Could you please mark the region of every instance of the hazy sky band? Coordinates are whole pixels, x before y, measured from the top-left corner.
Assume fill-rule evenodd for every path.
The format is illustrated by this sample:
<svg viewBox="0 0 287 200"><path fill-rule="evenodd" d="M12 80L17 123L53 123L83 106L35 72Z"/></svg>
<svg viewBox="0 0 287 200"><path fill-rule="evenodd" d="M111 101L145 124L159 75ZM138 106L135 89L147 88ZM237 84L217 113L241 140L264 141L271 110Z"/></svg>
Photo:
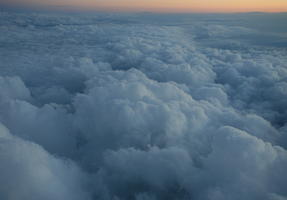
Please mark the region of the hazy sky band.
<svg viewBox="0 0 287 200"><path fill-rule="evenodd" d="M282 12L287 11L287 0L272 0L274 1L266 0L236 0L232 1L228 0L183 0L179 1L171 0L51 0L47 1L41 0L0 0L0 2L5 3L32 4L38 4L58 6L73 6L85 8L92 8L106 10L138 11L147 11L170 12L249 12L253 11L276 12Z"/></svg>

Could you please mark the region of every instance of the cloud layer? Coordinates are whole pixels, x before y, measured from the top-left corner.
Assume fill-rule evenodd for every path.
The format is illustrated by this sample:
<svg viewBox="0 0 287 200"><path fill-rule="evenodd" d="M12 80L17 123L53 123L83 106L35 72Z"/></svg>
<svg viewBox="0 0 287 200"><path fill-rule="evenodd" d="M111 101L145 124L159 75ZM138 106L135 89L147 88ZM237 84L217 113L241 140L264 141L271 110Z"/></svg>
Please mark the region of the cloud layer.
<svg viewBox="0 0 287 200"><path fill-rule="evenodd" d="M221 200L251 200L258 199L279 200L287 199L286 185L287 149L287 75L286 38L284 30L271 30L262 32L262 28L251 28L251 22L265 18L267 14L217 15L105 14L78 13L74 15L54 13L17 13L9 11L0 13L0 150L0 197L7 200L18 199L100 200L119 199L151 200L170 199ZM270 18L281 18L285 17L270 14Z"/></svg>

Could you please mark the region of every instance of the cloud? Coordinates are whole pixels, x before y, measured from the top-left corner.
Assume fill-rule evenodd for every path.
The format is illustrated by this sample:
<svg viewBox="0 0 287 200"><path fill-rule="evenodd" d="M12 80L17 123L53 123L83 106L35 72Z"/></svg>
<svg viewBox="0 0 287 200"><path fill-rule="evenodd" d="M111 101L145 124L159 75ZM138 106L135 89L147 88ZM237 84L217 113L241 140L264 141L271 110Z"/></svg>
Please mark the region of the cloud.
<svg viewBox="0 0 287 200"><path fill-rule="evenodd" d="M40 199L90 199L85 188L85 175L73 162L66 160L59 159L48 153L38 145L34 143L20 139L10 134L8 130L0 123L0 146L1 150L0 157L1 164L0 171L1 180L0 195L1 199Z"/></svg>
<svg viewBox="0 0 287 200"><path fill-rule="evenodd" d="M22 80L18 77L0 77L0 81L1 99L8 98L16 99L27 100L31 99L31 95L29 89L26 88L25 85Z"/></svg>
<svg viewBox="0 0 287 200"><path fill-rule="evenodd" d="M173 198L179 197L184 198L192 197L196 199L226 199L230 198L237 199L257 199L262 198L267 199L276 192L282 196L286 195L284 187L287 182L277 176L286 164L286 153L281 147L272 147L271 144L263 142L243 131L230 127L225 126L218 129L214 136L214 140L212 144L212 151L207 157L202 159L200 167L187 151L183 149L175 147L163 149L152 147L147 151L143 151L132 149L121 149L117 151L107 153L105 160L105 167L107 179L117 193L125 195L130 195L130 188L142 193L151 192L160 199ZM279 183L276 188L272 188L267 182ZM266 177L267 173L271 175L269 178Z"/></svg>
<svg viewBox="0 0 287 200"><path fill-rule="evenodd" d="M283 175L287 166L286 137L287 79L286 50L277 45L256 42L253 38L270 38L284 40L277 30L264 32L264 36L260 37L260 29L249 26L244 15L160 15L148 13L141 14L81 13L76 15L54 12L19 13L8 11L0 13L1 36L0 41L0 149L0 174L1 180L0 197L4 199L45 199L134 199L138 200L183 199L207 200L212 199L261 199L276 200L287 199L285 188L287 180Z"/></svg>

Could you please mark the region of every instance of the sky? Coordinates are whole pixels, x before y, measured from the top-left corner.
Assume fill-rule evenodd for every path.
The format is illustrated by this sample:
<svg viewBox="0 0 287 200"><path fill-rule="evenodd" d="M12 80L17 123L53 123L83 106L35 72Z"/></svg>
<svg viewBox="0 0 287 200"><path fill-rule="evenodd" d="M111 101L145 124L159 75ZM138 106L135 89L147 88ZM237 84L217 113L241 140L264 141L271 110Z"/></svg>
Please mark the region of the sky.
<svg viewBox="0 0 287 200"><path fill-rule="evenodd" d="M132 11L142 11L165 12L251 12L255 11L268 12L283 12L287 11L287 0L275 0L271 1L267 0L232 0L234 1L226 0L183 0L179 1L173 0L51 0L47 1L41 0L1 0L0 2L9 3L13 2L27 4L40 4L58 6L72 6L88 8L92 9L105 10Z"/></svg>

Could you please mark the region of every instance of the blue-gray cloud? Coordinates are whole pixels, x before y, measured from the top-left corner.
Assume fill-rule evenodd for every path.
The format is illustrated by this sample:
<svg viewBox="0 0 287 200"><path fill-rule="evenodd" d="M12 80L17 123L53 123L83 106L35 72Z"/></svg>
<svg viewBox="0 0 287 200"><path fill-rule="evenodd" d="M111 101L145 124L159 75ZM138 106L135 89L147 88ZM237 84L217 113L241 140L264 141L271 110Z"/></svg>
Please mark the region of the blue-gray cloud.
<svg viewBox="0 0 287 200"><path fill-rule="evenodd" d="M273 25L265 23L265 27L249 25L263 19L284 18L284 14L263 14L259 13L226 15L159 15L147 13L131 14L99 13L60 13L38 12L33 13L2 11L0 15L0 150L0 197L4 199L51 199L60 200L119 199L154 200L159 199L233 200L253 199L283 200L287 198L286 185L287 149L287 97L286 32L281 29L265 29Z"/></svg>

